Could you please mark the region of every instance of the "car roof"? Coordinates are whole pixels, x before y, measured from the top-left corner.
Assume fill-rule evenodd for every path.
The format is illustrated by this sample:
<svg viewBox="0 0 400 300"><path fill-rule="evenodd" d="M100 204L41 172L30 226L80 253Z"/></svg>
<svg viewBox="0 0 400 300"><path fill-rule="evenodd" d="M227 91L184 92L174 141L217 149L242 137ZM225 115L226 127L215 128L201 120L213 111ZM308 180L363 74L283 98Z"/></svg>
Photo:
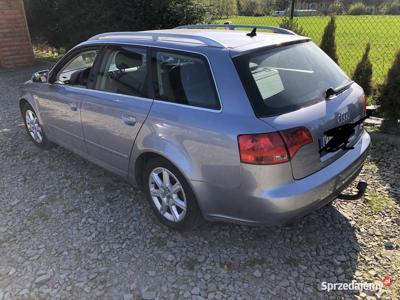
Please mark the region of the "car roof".
<svg viewBox="0 0 400 300"><path fill-rule="evenodd" d="M257 36L251 37L246 34L250 31L238 30L204 29L190 28L176 29L156 30L132 32L114 32L99 34L89 39L85 44L90 43L95 43L99 42L132 44L151 45L175 44L177 45L182 44L197 47L211 47L215 48L228 49L235 53L239 53L257 48L278 45L300 41L309 40L308 38L292 34L288 34L261 32L257 32Z"/></svg>

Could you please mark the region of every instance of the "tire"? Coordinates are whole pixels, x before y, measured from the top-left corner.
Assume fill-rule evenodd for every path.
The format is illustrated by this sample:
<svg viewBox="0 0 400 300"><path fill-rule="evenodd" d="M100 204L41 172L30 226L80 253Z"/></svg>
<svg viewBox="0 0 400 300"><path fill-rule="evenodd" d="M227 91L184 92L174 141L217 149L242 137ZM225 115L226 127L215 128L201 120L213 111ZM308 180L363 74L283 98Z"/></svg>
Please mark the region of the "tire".
<svg viewBox="0 0 400 300"><path fill-rule="evenodd" d="M168 161L162 158L154 158L146 163L143 174L143 188L147 199L153 211L160 222L165 225L173 229L181 231L192 230L201 224L203 219L192 189L178 169ZM168 181L164 180L168 177ZM154 177L157 176L158 180Z"/></svg>
<svg viewBox="0 0 400 300"><path fill-rule="evenodd" d="M25 104L22 109L22 116L24 121L26 132L27 130L28 135L34 144L38 147L42 149L48 149L53 148L54 144L48 140L40 123L36 113L30 104Z"/></svg>

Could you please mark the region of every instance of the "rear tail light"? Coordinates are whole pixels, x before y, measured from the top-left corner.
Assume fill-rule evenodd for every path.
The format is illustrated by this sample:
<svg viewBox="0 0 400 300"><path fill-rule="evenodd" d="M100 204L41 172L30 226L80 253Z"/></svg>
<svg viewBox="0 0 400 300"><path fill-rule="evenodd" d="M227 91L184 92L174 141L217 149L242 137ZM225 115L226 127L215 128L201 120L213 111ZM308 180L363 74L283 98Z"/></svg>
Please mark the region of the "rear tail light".
<svg viewBox="0 0 400 300"><path fill-rule="evenodd" d="M286 144L289 154L290 158L293 158L299 149L305 145L312 143L313 141L311 133L307 129L303 127L298 127L300 128L289 129L281 132L281 134Z"/></svg>
<svg viewBox="0 0 400 300"><path fill-rule="evenodd" d="M286 162L289 160L288 153L285 145L279 133L275 132L271 133L264 134L246 135L240 135L238 138L241 161L245 163L256 164L276 164Z"/></svg>
<svg viewBox="0 0 400 300"><path fill-rule="evenodd" d="M240 135L238 139L241 162L245 163L265 165L276 164L287 162L292 158L301 147L312 142L312 137L309 131L305 128L301 127L282 131L262 134L256 134Z"/></svg>
<svg viewBox="0 0 400 300"><path fill-rule="evenodd" d="M363 95L362 98L362 105L363 115L365 116L367 113L367 100L365 95Z"/></svg>

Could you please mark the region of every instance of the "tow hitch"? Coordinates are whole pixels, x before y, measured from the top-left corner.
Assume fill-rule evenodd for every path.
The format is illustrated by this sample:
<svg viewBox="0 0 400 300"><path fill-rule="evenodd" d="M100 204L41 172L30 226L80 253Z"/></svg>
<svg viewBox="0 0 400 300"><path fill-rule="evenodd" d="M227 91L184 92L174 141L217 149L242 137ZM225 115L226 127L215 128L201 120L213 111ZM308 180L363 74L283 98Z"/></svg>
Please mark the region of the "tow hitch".
<svg viewBox="0 0 400 300"><path fill-rule="evenodd" d="M360 181L357 185L357 187L358 193L354 195L339 194L338 199L351 201L360 199L364 194L368 185L366 182L362 181Z"/></svg>

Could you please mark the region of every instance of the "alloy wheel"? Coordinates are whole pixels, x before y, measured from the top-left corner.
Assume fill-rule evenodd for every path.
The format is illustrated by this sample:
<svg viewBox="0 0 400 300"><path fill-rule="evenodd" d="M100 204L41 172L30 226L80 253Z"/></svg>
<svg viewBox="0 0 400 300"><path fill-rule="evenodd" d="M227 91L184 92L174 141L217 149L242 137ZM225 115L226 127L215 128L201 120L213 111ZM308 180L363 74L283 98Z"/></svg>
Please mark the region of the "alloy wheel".
<svg viewBox="0 0 400 300"><path fill-rule="evenodd" d="M174 174L166 168L159 167L151 170L149 177L149 184L150 194L153 201L160 214L168 220L172 222L180 222L185 216L187 212L187 202L185 193L182 185Z"/></svg>
<svg viewBox="0 0 400 300"><path fill-rule="evenodd" d="M41 144L43 141L43 132L38 119L34 111L33 111L29 109L25 111L25 119L27 128L29 133L36 143Z"/></svg>

